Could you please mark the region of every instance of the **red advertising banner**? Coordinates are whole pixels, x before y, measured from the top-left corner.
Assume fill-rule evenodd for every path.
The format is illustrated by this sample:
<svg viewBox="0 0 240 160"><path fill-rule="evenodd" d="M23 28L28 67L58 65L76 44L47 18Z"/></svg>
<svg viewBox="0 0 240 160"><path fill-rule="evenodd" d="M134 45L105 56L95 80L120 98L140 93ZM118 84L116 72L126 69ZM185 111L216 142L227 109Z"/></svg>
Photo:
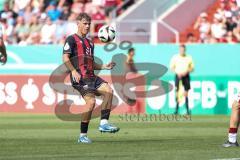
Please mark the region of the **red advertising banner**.
<svg viewBox="0 0 240 160"><path fill-rule="evenodd" d="M81 96L72 88L76 95L70 95L66 93L59 93L55 91L50 87L49 82L49 75L0 75L0 112L12 112L35 113L55 113L55 108L58 103L68 99L74 102L70 108L71 112L78 113L82 111L84 107L85 102ZM126 113L145 113L145 98L136 98L136 103L131 106L125 103L119 95L119 92L124 92L125 89L131 86L133 90L143 91L145 90L144 85L138 86L132 83L128 83L128 80L115 82L112 82L112 76L100 76L105 80L106 80L114 91L113 106L113 113L119 114ZM137 84L145 84L145 80L143 76L139 76ZM101 99L96 98L96 103L98 107L101 103ZM119 79L122 80L122 78Z"/></svg>

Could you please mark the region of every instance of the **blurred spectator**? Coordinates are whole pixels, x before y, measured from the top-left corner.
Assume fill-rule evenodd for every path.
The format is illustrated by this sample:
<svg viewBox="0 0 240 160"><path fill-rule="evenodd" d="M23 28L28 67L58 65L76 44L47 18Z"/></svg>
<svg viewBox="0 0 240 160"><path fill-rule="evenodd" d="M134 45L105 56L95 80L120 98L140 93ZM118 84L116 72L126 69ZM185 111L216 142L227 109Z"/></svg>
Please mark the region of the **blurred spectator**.
<svg viewBox="0 0 240 160"><path fill-rule="evenodd" d="M35 44L36 42L37 39L39 42L41 29L42 28L42 24L39 23L39 20L37 16L35 15L34 14L31 18L31 20L29 26L29 32L28 43L31 44Z"/></svg>
<svg viewBox="0 0 240 160"><path fill-rule="evenodd" d="M225 17L226 15L226 24L225 22L226 26L226 30L229 31L233 31L235 27L236 28L237 27L237 23L233 21L232 14L231 12L226 12Z"/></svg>
<svg viewBox="0 0 240 160"><path fill-rule="evenodd" d="M218 42L216 38L212 37L210 33L208 34L207 34L205 39L203 39L205 40L201 42L203 43L211 43L209 44L217 43Z"/></svg>
<svg viewBox="0 0 240 160"><path fill-rule="evenodd" d="M229 0L230 2L230 10L232 13L232 15L236 17L237 16L238 16L240 9L237 4L236 0Z"/></svg>
<svg viewBox="0 0 240 160"><path fill-rule="evenodd" d="M92 14L92 20L97 21L97 23L92 25L93 28L94 26L94 32L98 32L99 29L105 24L106 16L104 15L104 11L102 7L98 6L95 7L97 8L95 12L95 13Z"/></svg>
<svg viewBox="0 0 240 160"><path fill-rule="evenodd" d="M5 36L4 39L6 42L6 44L10 44L14 43L13 38L13 32L14 28L13 25L9 25L7 22L7 21L6 17L2 17L1 22L5 35L3 36Z"/></svg>
<svg viewBox="0 0 240 160"><path fill-rule="evenodd" d="M207 13L203 12L204 13L201 13L199 18L197 20L194 26L194 29L198 29L200 34L200 41L203 42L206 38L207 36L210 32L211 24L208 22L207 17L208 17Z"/></svg>
<svg viewBox="0 0 240 160"><path fill-rule="evenodd" d="M93 14L97 12L97 11L100 7L104 7L103 6L101 3L97 3L89 2L85 4L85 12L90 15L92 16Z"/></svg>
<svg viewBox="0 0 240 160"><path fill-rule="evenodd" d="M84 4L85 0L74 0L74 3L72 4L71 11L74 13L78 14L84 12Z"/></svg>
<svg viewBox="0 0 240 160"><path fill-rule="evenodd" d="M32 15L33 15L32 10L32 5L31 7L30 5L26 7L25 11L22 12L22 16L24 17L24 21L27 23L30 23Z"/></svg>
<svg viewBox="0 0 240 160"><path fill-rule="evenodd" d="M232 31L231 31L227 32L227 34L225 40L226 43L237 43L237 40L235 36L234 36Z"/></svg>
<svg viewBox="0 0 240 160"><path fill-rule="evenodd" d="M29 6L30 2L30 0L14 0L14 2L13 11L21 15L23 15L23 13L26 7Z"/></svg>
<svg viewBox="0 0 240 160"><path fill-rule="evenodd" d="M220 6L217 10L217 14L221 15L221 17L224 17L226 12L229 11L228 7L225 0L221 0L220 2Z"/></svg>
<svg viewBox="0 0 240 160"><path fill-rule="evenodd" d="M233 33L239 43L240 41L240 24L238 24L238 26L234 29Z"/></svg>
<svg viewBox="0 0 240 160"><path fill-rule="evenodd" d="M105 4L105 0L92 0L92 2L91 3L95 6L104 6Z"/></svg>
<svg viewBox="0 0 240 160"><path fill-rule="evenodd" d="M68 22L66 26L66 35L70 35L76 33L77 31L77 25L75 21L76 21L77 16L78 15L73 13L69 16L68 21Z"/></svg>
<svg viewBox="0 0 240 160"><path fill-rule="evenodd" d="M105 0L104 6L105 10L105 14L108 18L109 14L110 16L111 10L112 12L114 8L117 7L117 0Z"/></svg>
<svg viewBox="0 0 240 160"><path fill-rule="evenodd" d="M62 10L61 14L59 18L62 20L66 21L70 15L70 7L66 5L64 5L62 9Z"/></svg>
<svg viewBox="0 0 240 160"><path fill-rule="evenodd" d="M193 33L188 33L187 36L187 43L196 43L196 38Z"/></svg>
<svg viewBox="0 0 240 160"><path fill-rule="evenodd" d="M46 10L48 17L50 17L51 21L55 21L60 17L61 13L60 9L56 7L58 6L57 5L55 1L54 1L50 2L50 3Z"/></svg>
<svg viewBox="0 0 240 160"><path fill-rule="evenodd" d="M212 37L217 39L217 41L221 41L224 36L226 33L226 26L224 22L223 21L223 17L222 19L221 15L217 14L214 15L214 20L212 25L211 26L211 31Z"/></svg>
<svg viewBox="0 0 240 160"><path fill-rule="evenodd" d="M14 25L15 21L15 19L16 19L18 15L12 10L10 8L8 3L5 3L4 6L3 10L0 11L0 18L4 19L2 18L6 19L8 24L10 25Z"/></svg>
<svg viewBox="0 0 240 160"><path fill-rule="evenodd" d="M46 44L53 44L53 43L55 39L56 24L53 23L50 18L47 18L46 24L44 24L41 30L41 43Z"/></svg>
<svg viewBox="0 0 240 160"><path fill-rule="evenodd" d="M55 43L58 44L63 44L66 37L66 32L65 34L66 29L66 25L63 20L58 20L56 23L56 32L55 37L56 35Z"/></svg>
<svg viewBox="0 0 240 160"><path fill-rule="evenodd" d="M38 0L32 0L30 6L31 4L32 9L32 13L36 14L40 13L41 6L41 2ZM41 1L42 1L43 0L41 0Z"/></svg>
<svg viewBox="0 0 240 160"><path fill-rule="evenodd" d="M17 19L16 26L14 30L14 34L17 40L17 42L20 42L20 40L28 36L29 32L29 26L25 24L24 18L21 16L20 15Z"/></svg>

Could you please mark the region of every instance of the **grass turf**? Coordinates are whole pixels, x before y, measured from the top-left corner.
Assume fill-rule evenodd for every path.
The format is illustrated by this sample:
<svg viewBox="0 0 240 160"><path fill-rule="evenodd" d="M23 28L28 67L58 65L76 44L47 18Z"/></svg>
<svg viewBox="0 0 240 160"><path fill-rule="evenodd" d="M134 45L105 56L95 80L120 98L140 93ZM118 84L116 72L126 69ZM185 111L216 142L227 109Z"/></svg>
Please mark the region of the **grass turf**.
<svg viewBox="0 0 240 160"><path fill-rule="evenodd" d="M226 139L227 135L229 116L192 116L190 120L171 121L166 120L162 121L158 120L153 122L134 119L127 119L123 116L115 116L111 118L111 122L118 125L121 129L119 133L113 134L106 133L102 134L97 130L99 120L95 119L91 122L89 130L89 137L93 140L93 144L76 144L79 133L79 122L67 122L59 120L53 115L43 115L9 114L0 113L0 160L16 159L19 160L31 160L29 159L40 160L78 159L89 160L133 160L135 159L140 160L179 159L183 160L186 159L194 160L232 158L240 157L239 148L222 148L221 145Z"/></svg>

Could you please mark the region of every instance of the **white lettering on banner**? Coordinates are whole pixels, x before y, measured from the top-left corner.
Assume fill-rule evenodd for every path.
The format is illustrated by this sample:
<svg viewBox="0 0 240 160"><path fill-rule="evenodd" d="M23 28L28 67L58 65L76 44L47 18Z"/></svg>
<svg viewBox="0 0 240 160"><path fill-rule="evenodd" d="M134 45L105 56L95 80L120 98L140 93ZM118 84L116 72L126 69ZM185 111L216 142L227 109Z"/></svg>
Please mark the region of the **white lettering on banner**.
<svg viewBox="0 0 240 160"><path fill-rule="evenodd" d="M66 99L73 100L74 104L81 106L85 104L85 101L77 94L75 95L58 93L56 92L50 87L48 82L36 84L37 82L34 83L33 79L29 78L25 83L27 84L22 84L22 82L15 81L5 82L0 82L0 108L2 104L7 104L10 108L12 104L17 108L19 103L24 103L26 109L35 109L34 104L45 105L45 106L54 107L54 105ZM224 81L220 84L213 81L191 81L191 89L189 92L189 106L191 109L195 106L199 106L203 109L212 109L216 106L219 99L224 100L224 102L228 102L228 107L231 108L232 103L240 91L240 81ZM145 99L149 107L154 110L158 110L166 107L173 110L176 106L175 93L175 89L174 89L167 94L160 95L156 97L149 97ZM136 94L131 95L128 93L135 93L131 91L137 90L135 84L129 83L128 82L123 85L119 83L112 84L111 83L111 87L114 91L114 95L113 104L119 106L123 104L122 98L120 98L119 94L123 94L132 97L136 97ZM151 86L149 86L146 93L148 94L150 91L156 89L160 85L159 81L152 81ZM218 89L222 91L220 92L226 93L226 96L219 96L217 86L224 84L224 88ZM95 103L98 105L102 104L102 100L97 98ZM173 85L174 85L174 81L168 81ZM120 93L115 91L117 90L121 91ZM131 92L127 93L130 88ZM163 90L160 92L164 92ZM164 89L164 87L161 88Z"/></svg>
<svg viewBox="0 0 240 160"><path fill-rule="evenodd" d="M113 92L115 96L114 95L112 103L115 107L116 104L118 106L122 104L123 102L122 98L117 94L116 89L120 91L123 91L123 87L122 84L118 83L114 83L114 88L112 83L111 85L112 90L113 88Z"/></svg>
<svg viewBox="0 0 240 160"><path fill-rule="evenodd" d="M4 87L4 83L0 82L0 104L3 104L5 101L5 96Z"/></svg>
<svg viewBox="0 0 240 160"><path fill-rule="evenodd" d="M16 103L18 98L18 96L16 92L17 84L13 82L8 82L5 86L4 83L0 82L0 104L3 104L5 102L10 105L12 105Z"/></svg>
<svg viewBox="0 0 240 160"><path fill-rule="evenodd" d="M64 103L64 94L62 93L57 93L57 102L59 105L63 105Z"/></svg>
<svg viewBox="0 0 240 160"><path fill-rule="evenodd" d="M17 86L17 84L13 82L8 82L10 83L7 83L5 87L5 92L6 90L7 96L5 98L6 103L10 104L11 105L15 104L17 101L18 97L16 92Z"/></svg>
<svg viewBox="0 0 240 160"><path fill-rule="evenodd" d="M216 106L217 102L216 90L216 86L214 82L210 81L192 81L191 84L191 89L189 92L189 108L193 109L196 104L196 102L201 103L203 108L212 108ZM166 100L166 95L162 95L162 96L147 98L148 105L153 109L156 110L160 109L165 106ZM176 104L175 95L175 89L174 89L169 93L167 94L169 102L168 103L169 108L175 108ZM157 87L152 86L147 90L149 91ZM171 81L169 82L172 84L175 82ZM183 106L185 104L180 104L180 106ZM200 91L195 91L198 89ZM202 92L201 90L202 88Z"/></svg>
<svg viewBox="0 0 240 160"><path fill-rule="evenodd" d="M50 83L45 83L43 86L42 90L44 95L42 99L42 102L46 105L53 105L55 103L56 99L56 95L52 89L51 88L49 84Z"/></svg>
<svg viewBox="0 0 240 160"><path fill-rule="evenodd" d="M34 102L38 99L39 95L39 90L37 86L38 85L33 84L33 79L29 78L28 81L28 83L23 86L21 90L21 96L24 101L27 102L26 107L25 105L26 109L34 109L33 102Z"/></svg>
<svg viewBox="0 0 240 160"><path fill-rule="evenodd" d="M228 108L231 108L233 101L237 99L237 97L240 92L240 82L238 81L229 81L228 84Z"/></svg>
<svg viewBox="0 0 240 160"><path fill-rule="evenodd" d="M202 108L214 108L216 106L217 102L216 90L216 86L214 82L210 81L203 81L202 84Z"/></svg>
<svg viewBox="0 0 240 160"><path fill-rule="evenodd" d="M194 108L194 103L195 105L197 100L199 103L199 101L201 97L201 94L200 93L195 91L195 89L201 89L201 82L199 81L192 81L191 84L191 89L190 89L188 94L189 96L189 107L190 109Z"/></svg>
<svg viewBox="0 0 240 160"><path fill-rule="evenodd" d="M132 99L136 99L136 95L134 91L136 90L136 88L135 84L131 83L128 83L128 82L124 84L123 90L123 94Z"/></svg>
<svg viewBox="0 0 240 160"><path fill-rule="evenodd" d="M68 91L65 92L65 94L61 93L54 94L56 93L50 88L49 83L45 83L42 88L43 93L44 95L42 99L42 102L46 105L54 105L56 102L57 100L57 103L62 102L59 104L63 104L63 100L65 100L65 99L73 101L73 104L76 105L84 105L86 104L84 100L79 94L77 91L72 88L70 90L72 89L74 93L75 91L77 95L74 95L68 94L67 95ZM122 104L122 100L121 99L117 93L118 92L114 92L118 99L119 105ZM96 103L97 105L101 105L102 101L103 100L97 97L96 99ZM117 84L119 85L115 85L120 89L122 89L122 85L121 84ZM70 101L66 101L69 102L66 104L70 105ZM117 102L117 100L114 101ZM65 95L66 94L66 97Z"/></svg>
<svg viewBox="0 0 240 160"><path fill-rule="evenodd" d="M159 109L163 108L164 105L166 101L166 94L158 95L160 96L156 96L150 97L152 96L148 94L151 93L151 90L155 90L155 89L159 88L159 86L161 87L161 91L159 92L163 93L167 92L165 91L163 85L162 87L161 81L157 80L156 81L152 81L151 84L152 85L148 88L147 97L147 101L150 107L155 110L159 110Z"/></svg>
<svg viewBox="0 0 240 160"><path fill-rule="evenodd" d="M176 93L175 82L173 81L168 82L175 87L172 89L174 90L170 91L169 95L168 99L169 97L169 108L175 108L176 106L176 96L175 98Z"/></svg>

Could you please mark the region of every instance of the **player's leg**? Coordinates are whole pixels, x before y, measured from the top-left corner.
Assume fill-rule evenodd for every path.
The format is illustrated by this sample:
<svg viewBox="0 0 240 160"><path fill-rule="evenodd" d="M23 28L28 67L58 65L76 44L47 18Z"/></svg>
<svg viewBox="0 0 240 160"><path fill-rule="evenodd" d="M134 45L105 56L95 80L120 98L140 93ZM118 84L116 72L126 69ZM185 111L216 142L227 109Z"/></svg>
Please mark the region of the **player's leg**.
<svg viewBox="0 0 240 160"><path fill-rule="evenodd" d="M179 82L180 80L176 74L175 79L175 85L176 99L176 105L175 114L178 114L179 104L178 96L179 86Z"/></svg>
<svg viewBox="0 0 240 160"><path fill-rule="evenodd" d="M79 143L91 143L91 141L87 136L88 128L92 113L93 110L95 106L95 95L92 93L88 93L82 97L84 98L86 105L86 110L84 110L82 115L81 116L80 132L80 136L78 140Z"/></svg>
<svg viewBox="0 0 240 160"><path fill-rule="evenodd" d="M190 115L189 105L188 92L190 89L190 76L188 75L186 75L183 79L184 90L185 90L184 94L185 100L185 104L188 116L189 115Z"/></svg>
<svg viewBox="0 0 240 160"><path fill-rule="evenodd" d="M112 103L113 95L113 91L110 86L106 83L101 83L99 87L97 88L97 92L103 96L103 101L101 105L101 119L99 129L102 132L107 132L114 133L120 130L119 129L119 128L113 125L108 122L110 115Z"/></svg>
<svg viewBox="0 0 240 160"><path fill-rule="evenodd" d="M185 103L188 116L189 114L190 116L189 104L188 93L189 92L185 90L184 94L185 98Z"/></svg>
<svg viewBox="0 0 240 160"><path fill-rule="evenodd" d="M237 140L237 133L239 124L240 114L239 116L240 112L240 103L238 101L234 101L232 105L232 110L230 120L230 122L228 136L228 140L224 145L223 143L223 147L226 147L239 146Z"/></svg>

